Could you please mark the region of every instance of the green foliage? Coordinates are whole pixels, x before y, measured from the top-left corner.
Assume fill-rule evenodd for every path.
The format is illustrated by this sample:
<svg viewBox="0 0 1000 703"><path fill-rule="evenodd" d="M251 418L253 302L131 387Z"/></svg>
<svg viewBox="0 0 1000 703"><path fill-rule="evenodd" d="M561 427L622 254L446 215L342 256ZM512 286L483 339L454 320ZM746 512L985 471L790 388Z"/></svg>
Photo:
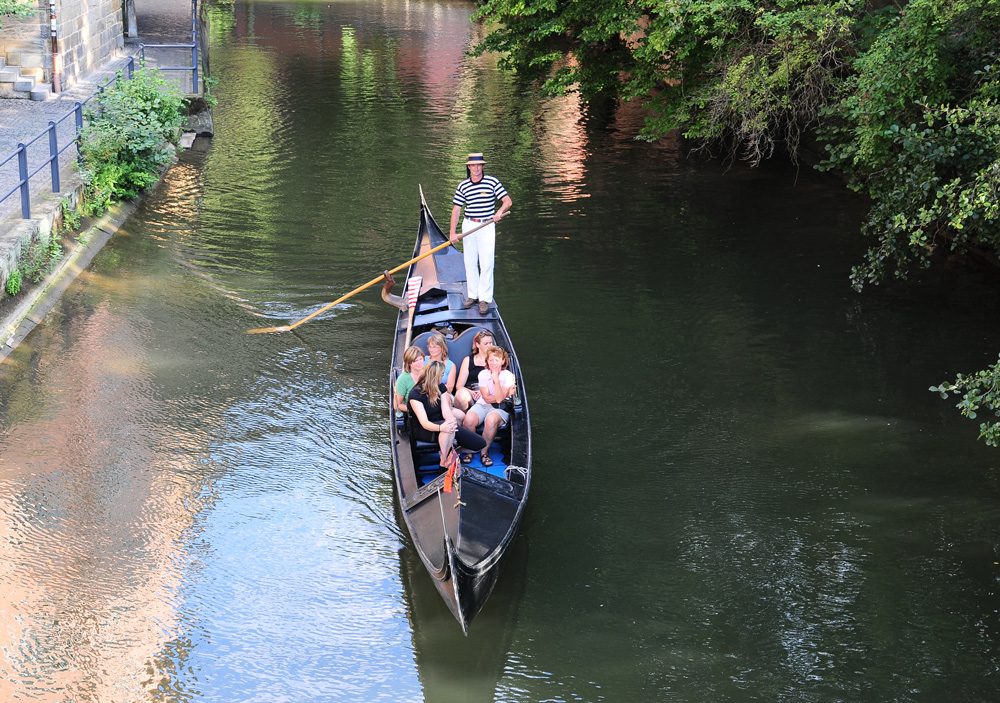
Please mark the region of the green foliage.
<svg viewBox="0 0 1000 703"><path fill-rule="evenodd" d="M203 78L204 88L204 99L206 104L210 109L215 107L218 103L218 100L212 92L212 90L218 83L218 79L212 76L206 76Z"/></svg>
<svg viewBox="0 0 1000 703"><path fill-rule="evenodd" d="M6 292L12 296L18 294L23 287L24 281L29 280L35 283L40 282L55 266L61 260L63 253L61 238L55 232L46 242L40 241L34 241L23 250L17 266L11 273L5 285Z"/></svg>
<svg viewBox="0 0 1000 703"><path fill-rule="evenodd" d="M958 375L954 383L946 382L928 389L938 393L944 399L948 399L948 393L955 395L961 394L962 398L956 406L964 416L976 420L978 412L991 411L994 417L1000 418L1000 362L987 369L970 375ZM1000 446L1000 419L981 423L979 439L984 439L987 445L995 447Z"/></svg>
<svg viewBox="0 0 1000 703"><path fill-rule="evenodd" d="M888 19L884 28L854 62L852 77L844 84L842 100L824 112L829 124L821 133L830 155L823 167L839 169L849 175L851 187L869 195L874 203L863 229L879 242L869 250L865 262L854 269L851 282L858 291L867 283L875 284L889 276L903 279L914 265L928 266L930 247L984 245L997 250L1000 240L996 201L1000 179L1000 91L996 37L1000 31L1000 5L990 0L911 0L901 13Z"/></svg>
<svg viewBox="0 0 1000 703"><path fill-rule="evenodd" d="M4 16L30 16L35 14L35 9L28 4L26 0L0 0L0 19ZM0 27L2 27L2 21L0 21Z"/></svg>
<svg viewBox="0 0 1000 703"><path fill-rule="evenodd" d="M876 284L889 275L903 280L914 265L929 266L931 250L937 246L958 247L973 245L1000 249L1000 221L997 216L1000 193L1000 104L985 100L968 107L924 106L921 122L904 126L893 124L885 132L886 141L894 153L881 170L863 181L875 201L863 229L878 238L878 245L869 249L864 263L853 269L852 282L858 291L867 283Z"/></svg>
<svg viewBox="0 0 1000 703"><path fill-rule="evenodd" d="M88 214L99 214L115 201L133 198L158 179L159 169L170 160L169 143L176 142L182 120L181 109L183 97L177 87L165 80L158 70L141 66L128 81L121 76L98 97L96 106L86 112L87 124L78 135L82 160L81 175L86 184L85 209Z"/></svg>
<svg viewBox="0 0 1000 703"><path fill-rule="evenodd" d="M51 271L61 258L63 253L61 239L57 236L51 236L47 242L36 241L31 244L23 254L17 267L24 279L28 279L37 284Z"/></svg>
<svg viewBox="0 0 1000 703"><path fill-rule="evenodd" d="M11 273L8 278L5 285L5 289L8 295L13 296L17 295L21 289L23 276L19 268L15 268Z"/></svg>
<svg viewBox="0 0 1000 703"><path fill-rule="evenodd" d="M754 164L772 153L780 143L795 157L803 132L818 125L820 113L835 97L851 51L851 29L864 4L853 0L783 0L765 5L747 0L720 0L612 2L607 0L554 0L528 4L515 0L487 0L476 16L500 22L476 50L502 52L501 64L532 80L544 79L543 89L550 93L578 91L587 99L598 95L640 100L653 110L640 137L653 140L676 128L705 145L727 143L731 154L740 153Z"/></svg>
<svg viewBox="0 0 1000 703"><path fill-rule="evenodd" d="M64 198L61 202L62 223L60 227L60 232L68 234L77 230L80 228L83 214L79 208L73 206L69 200Z"/></svg>

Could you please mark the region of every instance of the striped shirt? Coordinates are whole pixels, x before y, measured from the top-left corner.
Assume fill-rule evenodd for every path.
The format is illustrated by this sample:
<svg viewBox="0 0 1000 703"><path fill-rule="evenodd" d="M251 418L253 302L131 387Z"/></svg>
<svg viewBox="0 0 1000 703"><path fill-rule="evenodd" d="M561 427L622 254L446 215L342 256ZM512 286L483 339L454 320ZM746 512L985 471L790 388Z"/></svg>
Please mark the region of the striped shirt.
<svg viewBox="0 0 1000 703"><path fill-rule="evenodd" d="M465 217L479 219L491 218L495 212L496 202L509 195L497 178L485 174L478 183L474 183L469 179L464 180L458 186L453 201L454 206L465 207Z"/></svg>

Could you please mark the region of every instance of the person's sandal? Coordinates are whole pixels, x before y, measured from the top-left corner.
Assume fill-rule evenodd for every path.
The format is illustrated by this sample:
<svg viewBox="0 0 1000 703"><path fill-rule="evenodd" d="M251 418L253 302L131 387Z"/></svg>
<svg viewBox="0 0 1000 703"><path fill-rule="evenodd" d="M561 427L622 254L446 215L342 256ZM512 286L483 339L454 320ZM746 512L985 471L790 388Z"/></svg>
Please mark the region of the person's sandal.
<svg viewBox="0 0 1000 703"><path fill-rule="evenodd" d="M448 454L446 459L444 463L439 464L440 468L445 469L450 469L455 457L454 458L455 453L453 448Z"/></svg>
<svg viewBox="0 0 1000 703"><path fill-rule="evenodd" d="M481 454L480 459L481 457L481 462L484 467L491 467L494 463L488 454Z"/></svg>
<svg viewBox="0 0 1000 703"><path fill-rule="evenodd" d="M473 454L469 453L460 454L461 459L461 463L466 465L471 464L473 458Z"/></svg>

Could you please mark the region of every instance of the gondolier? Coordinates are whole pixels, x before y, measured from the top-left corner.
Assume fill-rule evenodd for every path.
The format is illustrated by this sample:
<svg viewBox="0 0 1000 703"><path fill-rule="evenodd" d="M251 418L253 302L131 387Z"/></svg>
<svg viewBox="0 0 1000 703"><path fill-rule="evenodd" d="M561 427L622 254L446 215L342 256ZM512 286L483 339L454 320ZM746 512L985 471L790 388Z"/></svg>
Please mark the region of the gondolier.
<svg viewBox="0 0 1000 703"><path fill-rule="evenodd" d="M462 229L463 233L486 222L493 222L464 239L463 250L467 284L467 296L464 303L466 309L478 304L479 314L486 315L493 300L494 286L495 222L500 222L512 205L512 199L498 179L484 174L485 160L482 153L470 153L466 164L468 178L458 185L453 200L453 208L450 225L450 239L453 245L458 243L457 227L463 208ZM497 200L501 202L500 208L496 209Z"/></svg>

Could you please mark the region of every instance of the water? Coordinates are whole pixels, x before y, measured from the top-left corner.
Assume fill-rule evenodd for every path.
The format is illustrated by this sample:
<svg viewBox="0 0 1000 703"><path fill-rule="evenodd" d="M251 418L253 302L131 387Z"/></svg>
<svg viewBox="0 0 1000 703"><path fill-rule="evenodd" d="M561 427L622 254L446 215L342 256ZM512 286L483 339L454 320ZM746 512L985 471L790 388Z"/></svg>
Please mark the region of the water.
<svg viewBox="0 0 1000 703"><path fill-rule="evenodd" d="M472 6L461 2L242 2L212 11L212 62L219 79L215 140L187 153L37 330L0 367L0 669L0 699L18 701L494 701L993 700L998 672L999 453L976 442L977 427L925 389L961 372L982 368L995 358L996 286L959 265L857 296L846 278L867 244L856 233L865 205L829 177L777 163L752 171L691 157L676 139L648 145L633 141L638 113L588 114L572 99L543 101L486 60L463 55L480 30L468 21ZM534 425L535 472L526 520L499 587L465 639L415 559L395 518L386 425L387 372L394 313L371 290L289 334L249 336L246 329L295 321L408 257L417 228L417 182L443 224L468 151L483 151L515 201L498 237L498 301L525 369Z"/></svg>

